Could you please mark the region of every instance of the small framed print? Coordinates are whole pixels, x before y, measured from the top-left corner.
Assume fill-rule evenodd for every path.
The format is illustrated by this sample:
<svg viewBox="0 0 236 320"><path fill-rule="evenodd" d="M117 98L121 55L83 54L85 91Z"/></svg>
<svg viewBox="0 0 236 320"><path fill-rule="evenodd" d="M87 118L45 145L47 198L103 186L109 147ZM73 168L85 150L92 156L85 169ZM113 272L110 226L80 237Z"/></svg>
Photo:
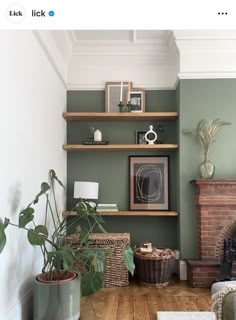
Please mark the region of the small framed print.
<svg viewBox="0 0 236 320"><path fill-rule="evenodd" d="M129 156L129 174L130 196L130 210L153 210L160 211L169 209L169 199L168 156Z"/></svg>
<svg viewBox="0 0 236 320"><path fill-rule="evenodd" d="M145 112L145 90L140 88L132 88L130 92L129 90L128 97L129 102L130 100L131 106L131 112Z"/></svg>
<svg viewBox="0 0 236 320"><path fill-rule="evenodd" d="M145 135L147 131L143 130L137 130L136 133L136 144L147 144L147 142L145 138Z"/></svg>

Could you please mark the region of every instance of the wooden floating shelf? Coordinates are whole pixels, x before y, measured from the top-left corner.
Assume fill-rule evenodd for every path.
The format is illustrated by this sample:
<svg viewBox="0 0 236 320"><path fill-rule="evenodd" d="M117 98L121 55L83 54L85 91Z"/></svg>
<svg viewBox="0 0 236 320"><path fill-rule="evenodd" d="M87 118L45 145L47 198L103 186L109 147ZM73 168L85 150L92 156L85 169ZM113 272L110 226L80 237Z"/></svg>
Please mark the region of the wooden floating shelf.
<svg viewBox="0 0 236 320"><path fill-rule="evenodd" d="M178 212L172 211L120 211L116 212L100 212L99 214L102 216L161 216L178 216ZM69 216L76 216L78 214L75 212L71 212L70 215L68 213L68 211L64 211L63 214L64 217Z"/></svg>
<svg viewBox="0 0 236 320"><path fill-rule="evenodd" d="M146 144L118 144L98 145L93 145L73 144L66 144L62 146L64 150L69 151L147 151L145 150L152 151L160 151L177 150L179 145L175 144L156 144L152 145Z"/></svg>
<svg viewBox="0 0 236 320"><path fill-rule="evenodd" d="M158 120L156 121L165 120L176 120L178 117L178 112L146 112L142 113L142 112L138 113L132 112L119 112L115 113L103 112L63 112L63 116L65 120L70 121L77 121L84 122L88 121L101 122L122 121L122 122L127 121L151 121Z"/></svg>

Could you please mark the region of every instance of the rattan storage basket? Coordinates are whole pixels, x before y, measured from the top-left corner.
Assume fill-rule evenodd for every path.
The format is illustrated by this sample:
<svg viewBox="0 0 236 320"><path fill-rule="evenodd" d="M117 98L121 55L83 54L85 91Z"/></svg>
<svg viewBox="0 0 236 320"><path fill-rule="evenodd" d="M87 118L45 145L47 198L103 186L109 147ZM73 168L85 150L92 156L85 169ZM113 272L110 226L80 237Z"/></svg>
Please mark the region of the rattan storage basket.
<svg viewBox="0 0 236 320"><path fill-rule="evenodd" d="M130 233L94 233L90 234L89 238L91 241L91 246L97 246L111 249L112 255L107 252L106 259L104 269L104 280L103 287L116 287L125 286L129 285L128 272L125 266L124 255L124 250L126 246L130 244ZM66 243L70 243L74 249L75 248L78 247L79 243L78 234L73 234L66 237ZM84 266L76 263L74 267L79 270L82 275L86 272Z"/></svg>
<svg viewBox="0 0 236 320"><path fill-rule="evenodd" d="M170 280L171 275L173 271L175 260L175 254L172 250L168 249L163 249L163 254L160 256L152 256L149 254L144 255L139 252L139 248L134 250L135 270L138 280L143 284L147 286L162 287L167 286Z"/></svg>

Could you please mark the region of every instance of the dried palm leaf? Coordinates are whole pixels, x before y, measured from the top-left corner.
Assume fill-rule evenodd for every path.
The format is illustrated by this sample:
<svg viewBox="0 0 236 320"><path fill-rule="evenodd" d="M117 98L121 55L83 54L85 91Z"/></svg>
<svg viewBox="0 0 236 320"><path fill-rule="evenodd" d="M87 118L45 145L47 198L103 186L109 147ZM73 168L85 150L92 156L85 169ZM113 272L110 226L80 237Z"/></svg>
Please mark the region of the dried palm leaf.
<svg viewBox="0 0 236 320"><path fill-rule="evenodd" d="M231 123L226 121L222 121L218 118L214 120L206 120L204 119L199 122L196 129L195 130L191 130L189 129L184 131L183 133L185 134L189 134L195 137L203 148L204 155L207 157L208 154L211 146L216 140L215 139L216 134L218 133L222 126L229 125L231 125Z"/></svg>

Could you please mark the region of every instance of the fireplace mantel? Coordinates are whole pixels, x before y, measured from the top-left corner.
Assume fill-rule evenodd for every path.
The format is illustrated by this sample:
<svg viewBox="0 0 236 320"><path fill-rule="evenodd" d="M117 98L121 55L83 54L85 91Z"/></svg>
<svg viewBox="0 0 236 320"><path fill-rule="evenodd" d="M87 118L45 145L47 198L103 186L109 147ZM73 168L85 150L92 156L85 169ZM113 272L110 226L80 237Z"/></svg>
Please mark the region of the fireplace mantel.
<svg viewBox="0 0 236 320"><path fill-rule="evenodd" d="M198 180L192 180L191 182L196 189L196 195L195 202L196 206L212 206L216 207L223 206L223 207L228 206L236 206L236 180L232 179L215 180L207 179L200 179Z"/></svg>
<svg viewBox="0 0 236 320"><path fill-rule="evenodd" d="M200 179L191 181L196 190L195 203L197 210L197 222L198 248L199 260L189 260L188 266L189 278L191 284L196 287L209 286L216 280L219 275L219 263L222 259L224 239L230 235L233 229L236 229L236 179L223 179L219 180L209 179Z"/></svg>

